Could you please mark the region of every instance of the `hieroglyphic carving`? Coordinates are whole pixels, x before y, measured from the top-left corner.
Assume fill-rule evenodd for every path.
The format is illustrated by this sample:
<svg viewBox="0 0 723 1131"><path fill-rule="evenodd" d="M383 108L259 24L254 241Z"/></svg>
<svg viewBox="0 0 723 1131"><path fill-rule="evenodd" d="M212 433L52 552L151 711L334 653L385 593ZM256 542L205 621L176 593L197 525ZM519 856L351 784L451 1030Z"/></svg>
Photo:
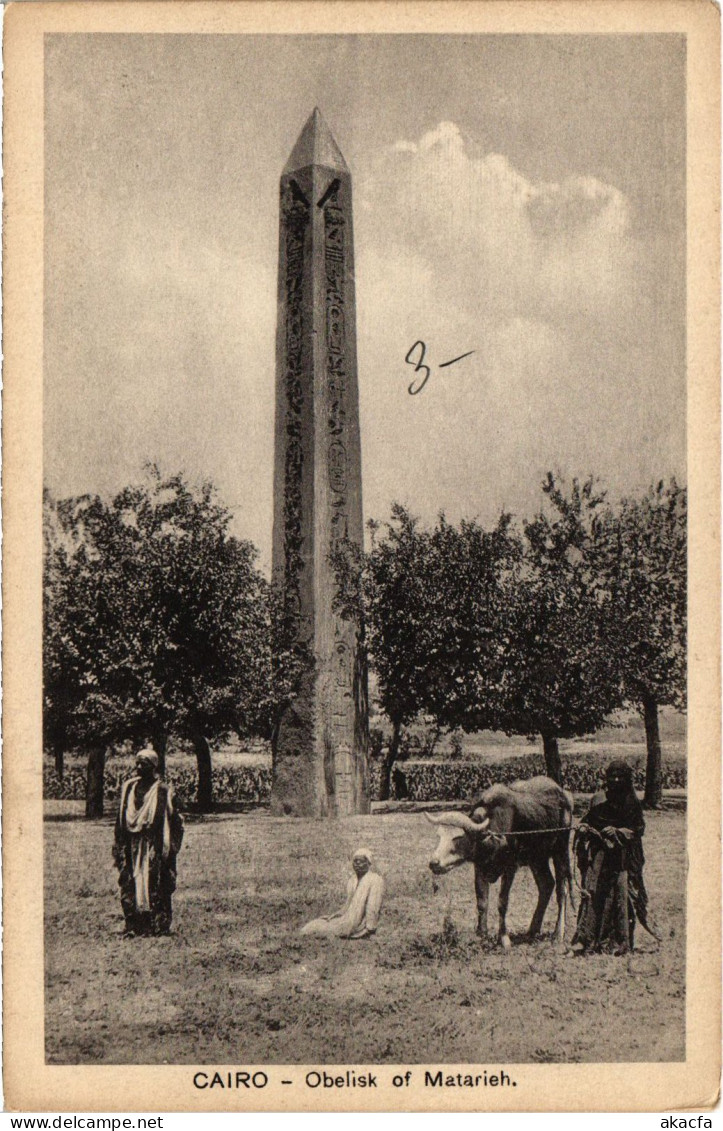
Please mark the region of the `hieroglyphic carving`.
<svg viewBox="0 0 723 1131"><path fill-rule="evenodd" d="M349 663L349 658L347 645L341 641L337 641L335 648L336 654L335 666L336 670L336 684L338 688L343 689L343 693L345 697L350 694Z"/></svg>
<svg viewBox="0 0 723 1131"><path fill-rule="evenodd" d="M353 780L351 747L345 742L341 742L337 749L335 763L335 784L336 806L338 815L345 815L353 810Z"/></svg>
<svg viewBox="0 0 723 1131"><path fill-rule="evenodd" d="M346 391L346 383L343 378L338 378L330 373L328 383L329 404L328 413L328 426L331 436L339 436L343 434L346 421L346 411L344 402Z"/></svg>
<svg viewBox="0 0 723 1131"><path fill-rule="evenodd" d="M302 411L304 398L302 378L303 356L303 292L304 246L309 217L308 202L293 180L287 187L282 197L282 211L285 227L285 292L286 308L285 375L286 407L285 420L284 529L284 588L286 617L292 636L298 637L301 620L300 576L303 564L302 549L302 483L303 461L302 436Z"/></svg>
<svg viewBox="0 0 723 1131"><path fill-rule="evenodd" d="M332 726L335 731L345 733L348 722L348 711L337 705L334 709L332 716Z"/></svg>
<svg viewBox="0 0 723 1131"><path fill-rule="evenodd" d="M345 215L339 204L340 182L336 179L323 196L326 291L326 347L327 465L331 510L330 535L330 550L335 552L349 535L348 480L348 459L346 440L348 376L346 350L345 273ZM353 783L351 750L346 739L350 723L350 711L352 696L352 656L348 644L341 638L346 630L337 616L333 659L334 679L332 723L337 745L334 756L336 805L338 814L353 811Z"/></svg>
<svg viewBox="0 0 723 1131"><path fill-rule="evenodd" d="M328 468L330 488L338 495L345 495L347 484L346 468L347 462L346 450L344 444L338 440L334 440L330 445L328 451ZM342 506L341 500L336 500L333 505Z"/></svg>
<svg viewBox="0 0 723 1131"><path fill-rule="evenodd" d="M344 512L340 511L336 511L332 514L331 523L331 548L332 552L336 552L341 548L341 544L348 538L348 515Z"/></svg>
<svg viewBox="0 0 723 1131"><path fill-rule="evenodd" d="M329 481L332 492L332 505L346 511L347 473L347 452L341 438L344 434L347 415L346 403L347 385L344 275L345 271L345 216L338 203L340 184L337 179L325 194L324 223L325 245L327 358L327 424L330 441L327 454ZM332 530L332 550L336 540Z"/></svg>

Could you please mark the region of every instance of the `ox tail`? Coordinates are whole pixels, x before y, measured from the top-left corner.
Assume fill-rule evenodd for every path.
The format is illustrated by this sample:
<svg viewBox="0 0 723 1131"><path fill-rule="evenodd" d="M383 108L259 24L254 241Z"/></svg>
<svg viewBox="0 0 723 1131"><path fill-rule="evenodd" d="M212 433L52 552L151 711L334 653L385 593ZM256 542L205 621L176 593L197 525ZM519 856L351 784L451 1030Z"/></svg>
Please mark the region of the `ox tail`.
<svg viewBox="0 0 723 1131"><path fill-rule="evenodd" d="M572 823L572 819L574 808L574 801L571 794L565 792L565 796L569 806L565 813L563 823L569 826L570 831L566 834L565 857L565 880L569 900L573 913L577 911L573 887L573 879L570 855L571 845Z"/></svg>
<svg viewBox="0 0 723 1131"><path fill-rule="evenodd" d="M566 878L567 892L571 908L573 912L577 911L576 901L575 901L571 871L568 867Z"/></svg>

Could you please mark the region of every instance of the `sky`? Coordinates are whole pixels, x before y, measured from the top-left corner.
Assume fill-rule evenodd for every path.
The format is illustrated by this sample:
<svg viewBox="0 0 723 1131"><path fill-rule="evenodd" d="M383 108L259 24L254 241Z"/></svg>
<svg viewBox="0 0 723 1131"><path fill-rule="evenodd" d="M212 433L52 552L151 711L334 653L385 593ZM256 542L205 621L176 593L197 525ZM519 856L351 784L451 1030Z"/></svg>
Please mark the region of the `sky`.
<svg viewBox="0 0 723 1131"><path fill-rule="evenodd" d="M144 462L213 482L233 515L233 532L256 543L264 571L270 569L279 175L308 116L318 104L350 167L353 187L364 518L386 519L395 499L429 522L440 512L492 522L503 508L524 517L540 506L540 483L549 468L569 477L596 474L617 498L671 475L685 480L685 44L683 36L396 35L280 36L95 34L46 36L45 197L44 471L46 484L57 498L88 492L108 495L141 478ZM418 396L407 393L414 369L404 359L415 341L424 340L431 376ZM452 366L438 365L470 350L474 353Z"/></svg>

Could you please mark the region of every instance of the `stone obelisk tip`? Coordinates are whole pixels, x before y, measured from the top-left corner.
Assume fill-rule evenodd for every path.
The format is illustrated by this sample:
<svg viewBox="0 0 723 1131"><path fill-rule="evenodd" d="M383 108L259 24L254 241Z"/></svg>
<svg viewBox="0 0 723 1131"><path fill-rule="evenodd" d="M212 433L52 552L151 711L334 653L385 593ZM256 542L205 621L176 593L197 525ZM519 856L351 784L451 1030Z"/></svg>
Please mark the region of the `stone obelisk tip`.
<svg viewBox="0 0 723 1131"><path fill-rule="evenodd" d="M316 107L305 124L289 158L283 170L283 176L303 168L316 165L342 171L349 172L346 162L335 140L318 107Z"/></svg>

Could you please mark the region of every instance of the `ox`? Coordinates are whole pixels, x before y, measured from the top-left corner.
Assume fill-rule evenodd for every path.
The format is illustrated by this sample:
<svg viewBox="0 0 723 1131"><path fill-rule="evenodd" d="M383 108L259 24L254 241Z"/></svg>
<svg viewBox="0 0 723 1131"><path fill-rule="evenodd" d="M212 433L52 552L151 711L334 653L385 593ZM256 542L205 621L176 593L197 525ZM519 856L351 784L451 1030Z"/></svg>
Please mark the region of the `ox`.
<svg viewBox="0 0 723 1131"><path fill-rule="evenodd" d="M430 822L438 826L439 844L428 866L435 875L441 875L464 862L474 862L478 920L477 934L487 936L487 916L489 885L501 878L499 897L499 941L506 950L511 947L506 921L510 890L518 867L526 866L530 868L538 889L538 902L527 934L533 939L538 935L554 887L557 894L558 914L554 937L561 946L564 941L566 896L568 891L572 902L569 838L573 805L571 796L548 777L539 776L526 780L516 781L509 785L496 784L484 792L468 814L457 812L425 814ZM539 829L545 830L536 835L514 835ZM555 880L550 869L550 859L554 865Z"/></svg>

